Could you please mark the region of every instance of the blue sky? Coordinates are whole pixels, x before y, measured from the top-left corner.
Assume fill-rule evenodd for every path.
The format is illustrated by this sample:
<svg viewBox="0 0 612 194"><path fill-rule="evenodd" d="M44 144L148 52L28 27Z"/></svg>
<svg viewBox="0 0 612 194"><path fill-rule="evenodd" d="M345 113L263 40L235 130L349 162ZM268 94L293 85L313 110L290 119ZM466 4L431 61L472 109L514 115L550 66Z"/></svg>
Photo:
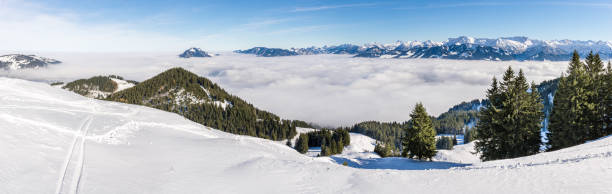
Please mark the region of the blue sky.
<svg viewBox="0 0 612 194"><path fill-rule="evenodd" d="M4 30L0 29L1 50L64 51L100 51L104 52L127 51L169 51L191 46L201 47L208 50L232 50L258 46L281 47L280 48L330 45L345 43L363 44L372 42L387 43L399 40L429 40L440 41L463 35L492 38L508 36L526 36L538 39L612 40L612 1L400 1L349 1L345 0L331 1L304 0L290 1L285 0L257 1L126 1L122 0L36 1L0 0L0 26L5 26Z"/></svg>

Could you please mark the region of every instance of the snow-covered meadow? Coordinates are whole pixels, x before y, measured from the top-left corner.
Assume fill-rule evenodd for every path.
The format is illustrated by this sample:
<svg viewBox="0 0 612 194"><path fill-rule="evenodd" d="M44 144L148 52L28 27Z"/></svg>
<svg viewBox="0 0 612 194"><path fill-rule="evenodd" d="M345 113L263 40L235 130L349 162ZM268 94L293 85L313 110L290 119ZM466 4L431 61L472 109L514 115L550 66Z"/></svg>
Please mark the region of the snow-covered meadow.
<svg viewBox="0 0 612 194"><path fill-rule="evenodd" d="M227 52L222 52L220 56L209 58L178 58L176 53L33 53L38 55L63 61L63 64L53 65L45 69L4 72L0 74L34 80L70 81L102 74L116 74L128 79L141 81L151 77L169 68L179 66L212 80L230 92L252 103L256 106L275 113L285 118L302 120L327 125L351 125L357 122L369 120L388 121L405 121L416 102L423 102L430 114L436 115L461 102L483 97L492 77L499 76L510 64L514 69L522 68L530 81L538 82L557 77L567 68L567 62L511 61L502 62L494 61L448 60L436 59L398 59L354 58L348 55L315 55L265 58Z"/></svg>
<svg viewBox="0 0 612 194"><path fill-rule="evenodd" d="M612 136L570 148L520 158L486 162L465 161L475 156L469 154L471 144L458 146L452 151L443 151L435 157L436 162L422 162L399 158L385 158L373 163L364 158L352 157L362 165L350 167L340 165L328 157L315 158L302 155L280 142L229 134L194 123L172 113L139 106L90 99L46 84L8 78L0 78L0 160L0 187L3 193L358 193L401 193L405 192L424 193L580 193L612 193L612 186L608 183L612 178ZM357 152L372 146L372 140L357 134L351 134L353 148L348 146L346 152ZM340 158L351 153L343 153Z"/></svg>

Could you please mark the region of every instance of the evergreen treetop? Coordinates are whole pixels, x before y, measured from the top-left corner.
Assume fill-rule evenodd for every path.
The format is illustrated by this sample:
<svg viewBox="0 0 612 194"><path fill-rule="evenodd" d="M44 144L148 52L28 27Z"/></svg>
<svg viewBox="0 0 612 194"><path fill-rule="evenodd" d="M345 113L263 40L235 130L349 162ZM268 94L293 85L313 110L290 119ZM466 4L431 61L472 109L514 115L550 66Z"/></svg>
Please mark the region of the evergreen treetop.
<svg viewBox="0 0 612 194"><path fill-rule="evenodd" d="M431 118L427 113L422 103L417 103L414 109L410 115L411 117L411 125L406 130L406 135L402 142L404 149L403 154L409 158L416 158L420 160L425 159L430 159L436 154L436 150L435 143L436 145L435 131L433 128Z"/></svg>

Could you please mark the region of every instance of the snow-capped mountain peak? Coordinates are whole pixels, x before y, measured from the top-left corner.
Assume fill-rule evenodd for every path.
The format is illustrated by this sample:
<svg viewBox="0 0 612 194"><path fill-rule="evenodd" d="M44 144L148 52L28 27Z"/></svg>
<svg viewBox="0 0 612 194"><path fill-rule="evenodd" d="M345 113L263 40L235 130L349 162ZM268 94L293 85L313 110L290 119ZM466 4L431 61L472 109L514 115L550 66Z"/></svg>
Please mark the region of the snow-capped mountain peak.
<svg viewBox="0 0 612 194"><path fill-rule="evenodd" d="M238 50L237 53L252 54L268 57L302 55L325 54L351 54L357 57L382 58L437 58L471 60L545 60L558 61L569 60L573 51L576 50L583 57L591 52L598 53L604 59L612 58L612 42L608 41L600 41L560 40L537 40L522 36L505 37L495 38L478 38L466 36L460 36L456 38L450 38L446 41L438 42L429 40L425 41L398 41L388 44L384 44L375 42L365 44L361 46L349 44L345 44L334 46L299 48L293 48L289 50L276 48L257 47L247 50Z"/></svg>
<svg viewBox="0 0 612 194"><path fill-rule="evenodd" d="M10 70L14 70L28 68L36 68L45 67L51 64L57 64L61 63L60 61L53 59L46 58L33 55L13 54L5 55L0 56L0 69Z"/></svg>
<svg viewBox="0 0 612 194"><path fill-rule="evenodd" d="M182 58L199 57L210 57L212 56L207 53L199 48L193 47L186 50L181 54L178 56Z"/></svg>
<svg viewBox="0 0 612 194"><path fill-rule="evenodd" d="M448 45L453 45L470 44L474 44L476 40L475 38L471 37L463 36L459 36L461 37L453 38L449 38L447 42L445 43ZM481 40L483 39L479 39L479 43Z"/></svg>

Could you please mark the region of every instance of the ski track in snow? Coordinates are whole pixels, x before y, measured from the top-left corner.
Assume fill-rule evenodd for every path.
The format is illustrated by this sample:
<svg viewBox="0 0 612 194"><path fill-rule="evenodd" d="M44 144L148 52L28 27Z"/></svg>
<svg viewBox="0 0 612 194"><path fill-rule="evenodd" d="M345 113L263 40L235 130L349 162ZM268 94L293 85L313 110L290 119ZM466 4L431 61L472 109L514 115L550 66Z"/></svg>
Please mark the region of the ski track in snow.
<svg viewBox="0 0 612 194"><path fill-rule="evenodd" d="M85 143L90 124L92 119L90 119L86 126L84 131L81 136L80 152L80 156L78 161L77 162L78 166L73 176L73 180L72 182L74 186L74 188L70 190L73 193L78 193L79 186L82 175L85 159Z"/></svg>
<svg viewBox="0 0 612 194"><path fill-rule="evenodd" d="M80 167L76 168L80 170L74 172L73 175L72 185L75 185L76 188L71 190L71 193L77 193L78 185L82 171L84 159L84 150L86 135L92 120L93 120L93 115L89 115L84 119L79 128L78 132L75 136L71 144L70 148L61 171L60 177L58 179L57 188L55 193L58 194L67 192L61 192L64 187L64 183L69 170L67 169L72 161L71 160L74 154L75 149L79 148L80 152L79 160L75 162L77 162ZM75 174L79 177L76 181L76 184L74 184L75 180ZM78 148L77 143L79 139L81 140Z"/></svg>

